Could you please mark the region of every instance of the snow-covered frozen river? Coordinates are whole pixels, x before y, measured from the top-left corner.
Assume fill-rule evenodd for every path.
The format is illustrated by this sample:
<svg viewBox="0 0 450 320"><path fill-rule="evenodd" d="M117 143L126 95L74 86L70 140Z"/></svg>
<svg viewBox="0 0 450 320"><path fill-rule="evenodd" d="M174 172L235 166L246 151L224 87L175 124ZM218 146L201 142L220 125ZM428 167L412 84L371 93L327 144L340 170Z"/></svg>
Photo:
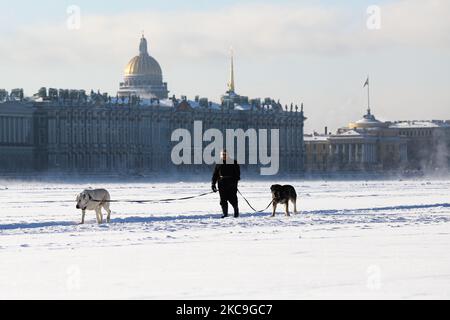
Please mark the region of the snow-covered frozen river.
<svg viewBox="0 0 450 320"><path fill-rule="evenodd" d="M255 215L240 198L242 218L221 220L217 195L173 203L154 204L114 203L111 224L99 226L95 223L95 213L88 213L86 225L78 226L82 214L75 208L75 196L85 188L107 187L114 199L155 199L190 196L209 191L210 183L103 183L99 184L32 182L0 182L0 299L19 298L101 299L106 298L157 299L211 299L390 298L450 298L450 180L346 182L304 181L292 183L300 194L299 207L302 213L288 218L283 215L281 206L277 218L269 218L269 212ZM270 184L266 182L243 182L239 188L259 210L270 202Z"/></svg>

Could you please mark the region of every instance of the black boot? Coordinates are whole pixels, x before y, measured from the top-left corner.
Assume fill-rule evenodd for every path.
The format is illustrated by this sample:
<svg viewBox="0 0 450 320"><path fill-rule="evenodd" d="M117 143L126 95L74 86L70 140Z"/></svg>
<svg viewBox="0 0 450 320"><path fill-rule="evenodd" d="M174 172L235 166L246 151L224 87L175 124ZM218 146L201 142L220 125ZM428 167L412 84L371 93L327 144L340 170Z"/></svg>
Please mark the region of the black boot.
<svg viewBox="0 0 450 320"><path fill-rule="evenodd" d="M239 218L240 214L239 212L239 208L237 206L235 207L234 208L234 218Z"/></svg>
<svg viewBox="0 0 450 320"><path fill-rule="evenodd" d="M221 218L223 219L228 217L228 206L222 206L222 208L223 214Z"/></svg>

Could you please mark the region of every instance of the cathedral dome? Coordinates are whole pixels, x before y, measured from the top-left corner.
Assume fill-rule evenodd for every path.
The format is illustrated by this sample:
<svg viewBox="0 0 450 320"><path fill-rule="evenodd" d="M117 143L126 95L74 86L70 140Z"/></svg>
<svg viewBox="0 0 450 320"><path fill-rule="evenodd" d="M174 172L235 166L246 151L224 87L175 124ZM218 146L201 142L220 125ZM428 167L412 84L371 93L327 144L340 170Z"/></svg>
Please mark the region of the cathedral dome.
<svg viewBox="0 0 450 320"><path fill-rule="evenodd" d="M143 35L140 40L139 51L139 55L130 60L124 71L125 73L124 81L120 83L120 87L118 91L118 96L121 97L138 96L145 99L155 99L167 99L169 91L167 85L163 80L162 70L158 62L148 54L148 46L146 38Z"/></svg>
<svg viewBox="0 0 450 320"><path fill-rule="evenodd" d="M148 55L139 55L130 60L128 64L125 69L125 76L162 76L162 72L161 68L159 64L155 59Z"/></svg>
<svg viewBox="0 0 450 320"><path fill-rule="evenodd" d="M125 69L125 76L150 76L160 78L162 79L162 71L160 66L158 62L152 57L148 53L147 44L147 40L142 36L139 49L140 53L139 55L131 59Z"/></svg>

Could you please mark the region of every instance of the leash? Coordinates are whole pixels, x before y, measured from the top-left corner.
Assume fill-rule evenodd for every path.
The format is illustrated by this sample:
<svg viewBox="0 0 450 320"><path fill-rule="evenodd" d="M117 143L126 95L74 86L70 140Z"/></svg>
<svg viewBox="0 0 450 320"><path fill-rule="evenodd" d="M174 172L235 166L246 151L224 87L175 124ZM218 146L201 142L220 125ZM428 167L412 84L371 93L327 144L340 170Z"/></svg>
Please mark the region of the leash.
<svg viewBox="0 0 450 320"><path fill-rule="evenodd" d="M164 203L182 201L194 199L204 197L214 193L212 190L211 192L203 193L199 195L177 198L173 198L153 200L102 200L90 199L90 201L101 203L134 203L138 204L157 203ZM253 207L246 197L245 197L238 188L238 192L252 210L256 213L264 213L273 203L273 199L266 208L262 210L258 210ZM37 204L58 203L73 203L73 200L60 200L56 201L40 201L26 202L29 203ZM7 202L10 204L22 204L22 202Z"/></svg>
<svg viewBox="0 0 450 320"><path fill-rule="evenodd" d="M204 193L199 195L186 197L178 198L161 199L157 200L98 200L92 199L90 200L96 202L117 203L136 203L140 204L151 203L163 203L181 201L199 198L202 197L212 194L214 192L210 192Z"/></svg>
<svg viewBox="0 0 450 320"><path fill-rule="evenodd" d="M135 203L139 204L152 203L163 203L181 201L193 199L203 197L211 194L214 192L210 191L212 192L204 193L199 195L179 198L164 199L154 200L102 200L90 199L90 201L101 203ZM61 200L57 201L39 201L27 202L27 203L31 204L35 204L58 203L73 203L76 201L72 200ZM23 204L23 202L6 202L9 204Z"/></svg>
<svg viewBox="0 0 450 320"><path fill-rule="evenodd" d="M262 210L259 210L259 211L254 208L247 199L241 192L238 188L238 192L248 205L255 213L262 213L266 211L273 203L273 199L266 208Z"/></svg>

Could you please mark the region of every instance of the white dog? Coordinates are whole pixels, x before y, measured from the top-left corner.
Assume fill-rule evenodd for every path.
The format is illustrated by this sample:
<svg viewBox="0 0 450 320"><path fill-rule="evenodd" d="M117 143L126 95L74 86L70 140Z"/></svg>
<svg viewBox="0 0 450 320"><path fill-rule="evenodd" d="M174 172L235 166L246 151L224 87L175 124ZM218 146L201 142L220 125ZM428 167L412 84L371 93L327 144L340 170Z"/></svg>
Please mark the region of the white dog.
<svg viewBox="0 0 450 320"><path fill-rule="evenodd" d="M98 224L103 224L103 219L102 208L104 208L108 214L107 217L107 223L110 223L111 210L110 209L110 202L111 198L109 192L103 189L99 189L95 190L86 190L79 194L76 199L77 203L76 208L82 210L82 220L81 224L84 224L85 220L85 215L87 210L96 212L96 215Z"/></svg>

